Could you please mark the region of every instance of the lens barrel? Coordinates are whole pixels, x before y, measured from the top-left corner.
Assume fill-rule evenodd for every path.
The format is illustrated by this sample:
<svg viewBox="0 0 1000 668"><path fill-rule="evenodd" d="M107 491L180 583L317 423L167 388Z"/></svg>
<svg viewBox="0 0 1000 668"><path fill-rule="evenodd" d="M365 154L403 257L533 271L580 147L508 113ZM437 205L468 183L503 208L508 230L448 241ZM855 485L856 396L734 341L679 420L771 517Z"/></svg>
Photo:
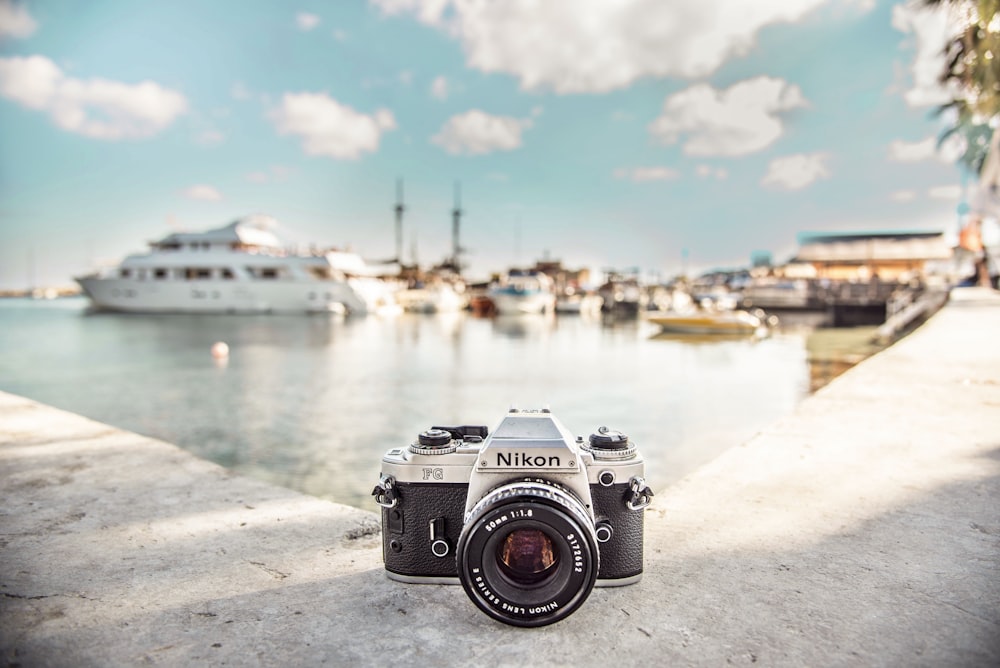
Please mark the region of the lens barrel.
<svg viewBox="0 0 1000 668"><path fill-rule="evenodd" d="M553 623L569 615L587 599L594 585L599 567L598 543L592 519L582 503L571 492L553 483L533 479L507 483L485 495L472 510L459 538L457 553L459 579L471 600L481 609L495 619L512 625L534 627Z"/></svg>

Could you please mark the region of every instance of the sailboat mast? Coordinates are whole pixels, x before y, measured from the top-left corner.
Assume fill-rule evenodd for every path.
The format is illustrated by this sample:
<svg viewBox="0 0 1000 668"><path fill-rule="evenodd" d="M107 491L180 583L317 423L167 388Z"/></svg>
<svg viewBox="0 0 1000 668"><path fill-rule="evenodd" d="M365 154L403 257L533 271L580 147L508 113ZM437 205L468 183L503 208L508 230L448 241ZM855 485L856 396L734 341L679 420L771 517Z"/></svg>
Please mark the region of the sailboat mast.
<svg viewBox="0 0 1000 668"><path fill-rule="evenodd" d="M402 246L403 242L402 221L405 208L403 201L403 178L397 179L397 201L394 209L395 213L395 262L402 267L403 261L403 255Z"/></svg>
<svg viewBox="0 0 1000 668"><path fill-rule="evenodd" d="M460 182L455 182L455 204L452 213L452 262L454 270L459 274L461 269L460 258L461 249L460 244L460 223L463 212L461 208L461 189Z"/></svg>

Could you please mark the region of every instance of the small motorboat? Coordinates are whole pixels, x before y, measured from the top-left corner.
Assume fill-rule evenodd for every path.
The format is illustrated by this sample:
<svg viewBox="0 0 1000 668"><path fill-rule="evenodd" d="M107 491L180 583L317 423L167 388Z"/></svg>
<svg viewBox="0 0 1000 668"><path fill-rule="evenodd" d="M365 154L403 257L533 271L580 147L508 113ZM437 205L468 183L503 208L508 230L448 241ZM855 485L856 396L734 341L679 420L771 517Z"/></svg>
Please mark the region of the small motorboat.
<svg viewBox="0 0 1000 668"><path fill-rule="evenodd" d="M663 332L687 334L712 335L752 335L766 329L767 323L761 316L742 310L729 310L715 311L698 310L687 312L659 311L650 312L645 316L648 321L661 327Z"/></svg>

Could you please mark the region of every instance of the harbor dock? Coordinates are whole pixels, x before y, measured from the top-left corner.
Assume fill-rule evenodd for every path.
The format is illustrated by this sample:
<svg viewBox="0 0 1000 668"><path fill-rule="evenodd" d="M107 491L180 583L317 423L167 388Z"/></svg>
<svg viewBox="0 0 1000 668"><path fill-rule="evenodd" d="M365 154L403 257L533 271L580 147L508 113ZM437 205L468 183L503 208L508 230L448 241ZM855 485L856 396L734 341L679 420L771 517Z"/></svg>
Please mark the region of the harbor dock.
<svg viewBox="0 0 1000 668"><path fill-rule="evenodd" d="M6 666L95 666L531 665L1000 666L1000 293L984 288L953 289L948 303L911 334L851 369L803 401L794 412L666 489L658 490L645 516L645 574L640 584L596 590L576 613L553 626L531 629L508 627L481 614L457 586L405 585L384 577L378 514L339 505L234 474L167 443L118 429L14 395L0 393L0 656Z"/></svg>

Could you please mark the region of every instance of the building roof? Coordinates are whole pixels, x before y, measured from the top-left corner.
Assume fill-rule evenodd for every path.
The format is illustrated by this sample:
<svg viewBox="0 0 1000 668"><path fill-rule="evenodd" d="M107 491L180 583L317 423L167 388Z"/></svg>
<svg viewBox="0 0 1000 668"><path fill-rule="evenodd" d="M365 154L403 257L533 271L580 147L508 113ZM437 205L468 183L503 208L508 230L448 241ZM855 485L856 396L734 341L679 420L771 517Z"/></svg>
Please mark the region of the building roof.
<svg viewBox="0 0 1000 668"><path fill-rule="evenodd" d="M914 230L908 231L892 230L890 231L864 231L840 233L806 232L798 234L798 241L801 246L810 243L829 243L857 241L874 239L879 240L894 240L901 241L913 239L923 239L941 236L945 233L941 230Z"/></svg>
<svg viewBox="0 0 1000 668"><path fill-rule="evenodd" d="M800 248L794 260L800 262L834 262L865 263L883 261L921 261L951 258L952 250L947 242L943 231L891 231L880 232L820 234L808 233L799 236Z"/></svg>

